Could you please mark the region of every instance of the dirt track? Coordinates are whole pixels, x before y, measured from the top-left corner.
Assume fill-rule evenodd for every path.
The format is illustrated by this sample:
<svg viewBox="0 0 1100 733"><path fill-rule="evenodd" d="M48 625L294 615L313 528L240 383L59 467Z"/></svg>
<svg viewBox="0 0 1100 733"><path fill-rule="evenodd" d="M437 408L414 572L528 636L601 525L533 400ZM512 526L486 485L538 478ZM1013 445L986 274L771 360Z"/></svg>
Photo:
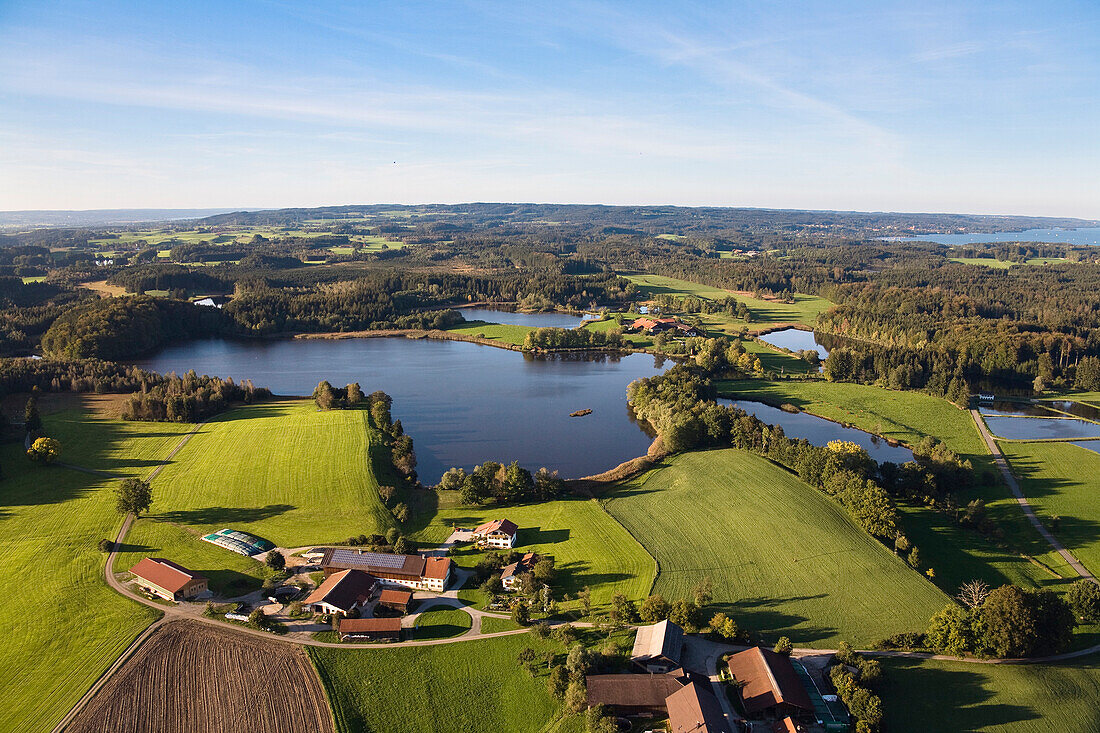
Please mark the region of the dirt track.
<svg viewBox="0 0 1100 733"><path fill-rule="evenodd" d="M280 733L284 731L334 732L334 728L323 688L303 648L290 645L275 644L194 621L173 620L157 629L65 729L74 733L173 733L180 731L219 733Z"/></svg>

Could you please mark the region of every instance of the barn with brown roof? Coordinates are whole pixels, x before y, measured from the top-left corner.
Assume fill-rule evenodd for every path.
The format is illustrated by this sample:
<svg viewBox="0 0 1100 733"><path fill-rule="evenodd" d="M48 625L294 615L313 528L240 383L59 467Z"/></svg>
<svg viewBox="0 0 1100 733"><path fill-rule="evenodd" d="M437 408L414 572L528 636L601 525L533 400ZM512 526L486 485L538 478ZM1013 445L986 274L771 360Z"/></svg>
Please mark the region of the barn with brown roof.
<svg viewBox="0 0 1100 733"><path fill-rule="evenodd" d="M303 605L315 613L324 613L345 616L353 610L361 607L368 602L378 584L378 579L368 573L359 570L349 569L332 574L303 601Z"/></svg>
<svg viewBox="0 0 1100 733"><path fill-rule="evenodd" d="M666 699L684 686L682 678L671 674L606 674L586 676L587 700L589 707L603 705L621 715L665 715L667 711Z"/></svg>
<svg viewBox="0 0 1100 733"><path fill-rule="evenodd" d="M751 716L765 715L781 718L788 716L797 717L815 712L811 700L788 657L760 647L754 647L730 656L728 660L729 671L741 685L740 693L746 713Z"/></svg>
<svg viewBox="0 0 1100 733"><path fill-rule="evenodd" d="M717 698L700 682L692 682L669 696L666 701L670 733L731 733L726 717Z"/></svg>
<svg viewBox="0 0 1100 733"><path fill-rule="evenodd" d="M443 591L450 580L453 562L448 558L426 558L420 555L405 555L373 552L354 548L329 548L325 551L321 564L326 576L348 569L356 569L371 574L387 585L398 585L420 590Z"/></svg>
<svg viewBox="0 0 1100 733"><path fill-rule="evenodd" d="M339 621L339 634L342 641L352 639L362 639L392 641L399 641L401 633L401 618L393 618L348 619L344 618Z"/></svg>
<svg viewBox="0 0 1100 733"><path fill-rule="evenodd" d="M407 613L409 604L412 599L413 593L409 591L394 589L385 589L380 592L378 602L379 606L397 611L403 614Z"/></svg>
<svg viewBox="0 0 1100 733"><path fill-rule="evenodd" d="M167 559L150 557L142 560L130 569L139 586L167 600L182 600L192 598L208 590L208 579Z"/></svg>

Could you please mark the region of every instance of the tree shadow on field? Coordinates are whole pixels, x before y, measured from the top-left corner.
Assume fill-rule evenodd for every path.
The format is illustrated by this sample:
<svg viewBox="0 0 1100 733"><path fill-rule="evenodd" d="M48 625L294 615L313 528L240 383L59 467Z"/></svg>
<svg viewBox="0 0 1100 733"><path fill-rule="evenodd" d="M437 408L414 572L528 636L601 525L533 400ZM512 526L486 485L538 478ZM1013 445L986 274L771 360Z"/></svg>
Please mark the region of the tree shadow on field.
<svg viewBox="0 0 1100 733"><path fill-rule="evenodd" d="M257 578L238 571L221 568L204 569L195 571L209 578L209 587L215 594L226 598L230 598L245 595L261 588L263 582Z"/></svg>
<svg viewBox="0 0 1100 733"><path fill-rule="evenodd" d="M518 534L517 546L532 545L545 545L554 544L567 541L570 537L570 531L568 528L554 529L544 529L540 527L523 527Z"/></svg>
<svg viewBox="0 0 1100 733"><path fill-rule="evenodd" d="M199 509L170 511L155 515L155 519L179 524L200 525L247 523L268 519L298 508L288 504L271 504L264 507L207 507Z"/></svg>
<svg viewBox="0 0 1100 733"><path fill-rule="evenodd" d="M150 553L162 549L142 544L129 543L124 542L114 544L115 550L119 553Z"/></svg>
<svg viewBox="0 0 1100 733"><path fill-rule="evenodd" d="M620 572L590 572L591 564L584 561L572 561L564 563L556 564L558 581L565 592L575 593L585 587L596 588L602 585L611 584L633 580L635 576Z"/></svg>
<svg viewBox="0 0 1100 733"><path fill-rule="evenodd" d="M992 730L1009 724L1040 719L1040 715L1030 706L988 702L994 694L986 686L990 678L978 671L945 669L924 664L919 660L902 658L886 660L885 688L883 694L887 716L886 722L890 730L906 730L916 728L963 733ZM1088 724L1082 721L1083 730Z"/></svg>
<svg viewBox="0 0 1100 733"><path fill-rule="evenodd" d="M780 633L790 637L795 643L806 643L819 641L834 636L838 629L823 626L805 625L810 619L804 616L790 612L784 608L788 604L825 598L826 594L810 595L786 597L763 597L743 598L732 603L717 603L717 607L731 616L747 629L761 632Z"/></svg>

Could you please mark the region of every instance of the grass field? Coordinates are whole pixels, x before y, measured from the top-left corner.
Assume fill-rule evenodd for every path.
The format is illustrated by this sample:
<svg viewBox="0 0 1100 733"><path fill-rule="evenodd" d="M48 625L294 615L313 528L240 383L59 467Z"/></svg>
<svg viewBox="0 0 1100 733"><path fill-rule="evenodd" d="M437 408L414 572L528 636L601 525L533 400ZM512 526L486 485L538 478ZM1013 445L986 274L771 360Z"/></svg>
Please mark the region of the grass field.
<svg viewBox="0 0 1100 733"><path fill-rule="evenodd" d="M33 565L33 572L0 598L0 624L11 630L0 654L0 664L9 671L9 698L0 713L0 730L49 730L142 630L158 616L156 612L113 593L102 580L105 556L95 547L100 539L114 536L123 518L114 509L114 481L60 467L38 467L26 462L21 444L8 444L0 452L5 477L0 484L0 547L10 560ZM178 441L183 426L129 424L93 417L76 408L44 415L45 431L63 441L64 460L125 475L146 475L158 456L163 458Z"/></svg>
<svg viewBox="0 0 1100 733"><path fill-rule="evenodd" d="M211 590L224 597L236 597L260 588L264 579L271 574L261 562L200 540L201 533L176 524L148 519L141 519L133 524L116 557L114 572L124 572L146 556L166 557L209 578Z"/></svg>
<svg viewBox="0 0 1100 733"><path fill-rule="evenodd" d="M965 459L969 459L986 483L959 498L963 504L975 498L985 499L990 516L1003 526L1014 550L1002 548L974 532L959 528L947 517L922 506L901 506L906 534L920 549L924 562L936 571L935 583L951 595L966 581L979 577L994 586L1013 582L1026 587L1045 586L1058 580L1049 572L1018 554L1023 551L1062 575L1073 574L1058 554L1054 553L1027 521L999 477L970 414L939 398L912 391L896 391L870 386L820 381L779 381L742 380L719 383L720 393L779 404L790 403L805 411L914 445L927 434L939 439Z"/></svg>
<svg viewBox="0 0 1100 733"><path fill-rule="evenodd" d="M1090 571L1100 573L1100 454L1068 443L1060 442L1028 442L1000 441L999 445L1021 485L1023 491L1037 511L1042 521ZM1054 516L1061 517L1056 524L1051 521Z"/></svg>
<svg viewBox="0 0 1100 733"><path fill-rule="evenodd" d="M892 733L923 733L930 730L939 733L1048 733L1090 733L1100 729L1100 711L1095 704L1100 695L1100 663L1093 659L1061 665L991 665L927 660L883 659L886 681L882 691L886 719L884 728Z"/></svg>
<svg viewBox="0 0 1100 733"><path fill-rule="evenodd" d="M998 260L993 258L950 258L952 262L988 267L994 269L1009 269L1016 263Z"/></svg>
<svg viewBox="0 0 1100 733"><path fill-rule="evenodd" d="M534 678L517 663L517 656L524 647L564 653L556 643L522 635L425 647L356 651L310 647L309 652L318 669L341 733L404 733L411 731L438 733L461 731L468 733L535 733L542 730L583 731L583 721L569 718L562 726L548 727L548 723L561 717L561 703L547 691L545 668Z"/></svg>
<svg viewBox="0 0 1100 733"><path fill-rule="evenodd" d="M517 345L523 345L527 333L536 329L534 327L506 324L490 323L482 321L470 321L461 326L446 329L450 332L473 336L483 337L490 340Z"/></svg>
<svg viewBox="0 0 1100 733"><path fill-rule="evenodd" d="M413 638L417 640L442 639L458 636L468 631L472 625L472 618L468 613L460 609L437 607L421 614L416 620Z"/></svg>
<svg viewBox="0 0 1100 733"><path fill-rule="evenodd" d="M452 526L471 527L494 518L508 518L520 527L516 549L525 552L532 550L554 556L562 593L575 594L587 585L591 588L593 604L599 606L608 603L615 592L621 592L632 598L644 598L652 585L656 570L654 561L640 544L594 500L566 499L551 502L494 509L475 507L444 507L435 514L427 525L412 536L419 541L440 543L450 534Z"/></svg>
<svg viewBox="0 0 1100 733"><path fill-rule="evenodd" d="M365 410L318 411L311 400L286 400L231 410L208 422L153 482L154 502L151 518L173 522L191 531L204 533L227 527L250 531L283 547L335 541L363 533L383 532L394 523L377 494L378 483L372 468L368 415Z"/></svg>
<svg viewBox="0 0 1100 733"><path fill-rule="evenodd" d="M644 297L664 293L679 297L692 296L713 301L731 296L746 304L753 316L753 322L749 324L723 315L701 315L706 328L735 333L741 326L748 325L752 331L783 323L797 323L812 327L819 314L833 305L830 301L816 296L795 294L795 303L789 304L759 299L725 290L667 277L647 274L626 276L639 287Z"/></svg>
<svg viewBox="0 0 1100 733"><path fill-rule="evenodd" d="M481 622L481 631L484 633L493 633L514 630L521 627L509 619L496 618L488 616L483 616Z"/></svg>
<svg viewBox="0 0 1100 733"><path fill-rule="evenodd" d="M606 497L605 505L657 559L661 571L654 589L669 598L690 597L694 585L705 576L712 580L717 605L734 616L743 627L766 634L769 643L782 634L803 645L830 646L843 639L863 645L897 632L923 630L929 617L950 601L943 593L858 527L838 505L788 472L751 453L728 449L680 455L642 476L625 482Z"/></svg>

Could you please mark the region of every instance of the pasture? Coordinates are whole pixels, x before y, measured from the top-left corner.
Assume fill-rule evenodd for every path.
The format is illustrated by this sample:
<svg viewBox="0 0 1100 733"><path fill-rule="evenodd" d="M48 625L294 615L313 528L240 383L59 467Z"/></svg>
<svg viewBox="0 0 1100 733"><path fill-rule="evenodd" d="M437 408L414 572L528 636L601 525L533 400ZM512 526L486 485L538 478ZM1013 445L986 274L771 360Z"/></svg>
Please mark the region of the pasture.
<svg viewBox="0 0 1100 733"><path fill-rule="evenodd" d="M117 481L57 466L41 467L27 462L20 443L4 445L0 453L5 476L0 485L0 545L6 557L28 564L29 572L16 591L0 596L0 623L11 632L0 652L0 664L14 673L7 703L0 712L0 730L44 730L53 726L142 630L158 617L157 612L113 593L103 581L105 555L96 548L100 539L113 538L123 520L114 507ZM167 455L187 428L174 425L129 424L96 416L78 407L51 414L43 409L45 432L62 440L63 460L120 475L146 476L157 461ZM87 405L88 399L73 398L73 404Z"/></svg>
<svg viewBox="0 0 1100 733"><path fill-rule="evenodd" d="M338 541L357 534L383 533L395 522L377 494L378 484L372 465L372 434L366 410L318 411L311 399L270 402L231 410L208 421L153 482L154 501L151 519L171 522L199 534L227 527L250 531L283 547Z"/></svg>
<svg viewBox="0 0 1100 733"><path fill-rule="evenodd" d="M982 258L948 258L953 262L978 266L982 266L994 269L1009 269L1017 263L999 260L992 258Z"/></svg>
<svg viewBox="0 0 1100 733"><path fill-rule="evenodd" d="M405 733L409 731L436 733L459 731L470 733L535 733L542 730L583 731L583 720L569 718L553 728L548 722L562 719L561 703L547 691L545 664L534 678L517 663L517 654L527 646L540 652L554 650L562 660L565 652L555 642L519 635L433 646L362 651L312 647L308 650L319 672L330 701L340 733Z"/></svg>
<svg viewBox="0 0 1100 733"><path fill-rule="evenodd" d="M922 733L929 730L944 733L1044 733L1051 731L1062 733L1088 733L1100 729L1100 714L1095 703L1100 696L1100 664L1094 658L1056 665L995 665L925 660L883 658L885 681L881 691L886 716L884 728L892 733Z"/></svg>
<svg viewBox="0 0 1100 733"><path fill-rule="evenodd" d="M452 526L471 528L494 518L507 518L519 526L516 549L523 552L534 551L554 557L559 577L558 583L563 593L575 594L586 586L591 587L593 606L606 605L617 591L635 599L645 598L657 573L654 560L628 532L594 500L571 498L542 503L498 508L474 507L446 507L439 509L426 525L412 537L424 543L440 543L449 536ZM453 501L454 497L443 497Z"/></svg>
<svg viewBox="0 0 1100 733"><path fill-rule="evenodd" d="M461 325L447 329L448 332L474 337L484 338L488 340L520 346L524 343L527 333L536 329L534 327L488 322L477 320L467 322ZM507 314L502 314L502 319L506 318Z"/></svg>
<svg viewBox="0 0 1100 733"><path fill-rule="evenodd" d="M795 294L793 303L789 304L776 301L760 299L745 293L740 293L663 276L647 274L625 276L638 287L642 298L648 298L661 293L681 297L693 296L701 299L716 300L733 297L747 306L754 318L751 324L720 314L700 316L708 329L721 330L733 334L747 324L751 330L758 330L780 324L800 324L812 327L818 315L832 306L831 302L823 298L802 294Z"/></svg>
<svg viewBox="0 0 1100 733"><path fill-rule="evenodd" d="M1076 557L1093 573L1100 572L1100 504L1097 500L1100 495L1100 454L1066 442L1031 442L999 441L999 445L1021 485L1022 490L1036 510L1041 520Z"/></svg>
<svg viewBox="0 0 1100 733"><path fill-rule="evenodd" d="M811 413L912 445L928 435L942 441L963 458L971 461L983 484L958 497L962 505L978 497L986 501L988 514L1004 528L1012 547L1001 547L975 532L959 528L951 519L924 506L901 506L906 534L920 549L925 564L936 570L935 584L953 595L962 583L978 577L995 586L1011 582L1027 587L1039 587L1058 580L1051 572L1021 556L1021 551L1062 575L1073 573L1032 527L1001 480L969 413L938 397L911 391L897 391L871 386L820 381L779 381L742 380L719 382L719 394L757 400L776 405L788 403Z"/></svg>
<svg viewBox="0 0 1100 733"><path fill-rule="evenodd" d="M605 507L656 557L660 570L654 590L669 599L689 598L696 583L707 576L713 582L716 608L731 614L743 628L762 633L769 644L782 634L806 646L831 646L843 638L861 646L898 632L924 630L929 617L949 602L948 597L856 525L840 507L823 494L767 460L746 452L727 449L683 454L637 478L623 482L605 497Z"/></svg>
<svg viewBox="0 0 1100 733"><path fill-rule="evenodd" d="M419 640L441 639L458 636L469 631L472 625L472 619L469 613L461 609L436 606L422 613L417 617L412 638Z"/></svg>

